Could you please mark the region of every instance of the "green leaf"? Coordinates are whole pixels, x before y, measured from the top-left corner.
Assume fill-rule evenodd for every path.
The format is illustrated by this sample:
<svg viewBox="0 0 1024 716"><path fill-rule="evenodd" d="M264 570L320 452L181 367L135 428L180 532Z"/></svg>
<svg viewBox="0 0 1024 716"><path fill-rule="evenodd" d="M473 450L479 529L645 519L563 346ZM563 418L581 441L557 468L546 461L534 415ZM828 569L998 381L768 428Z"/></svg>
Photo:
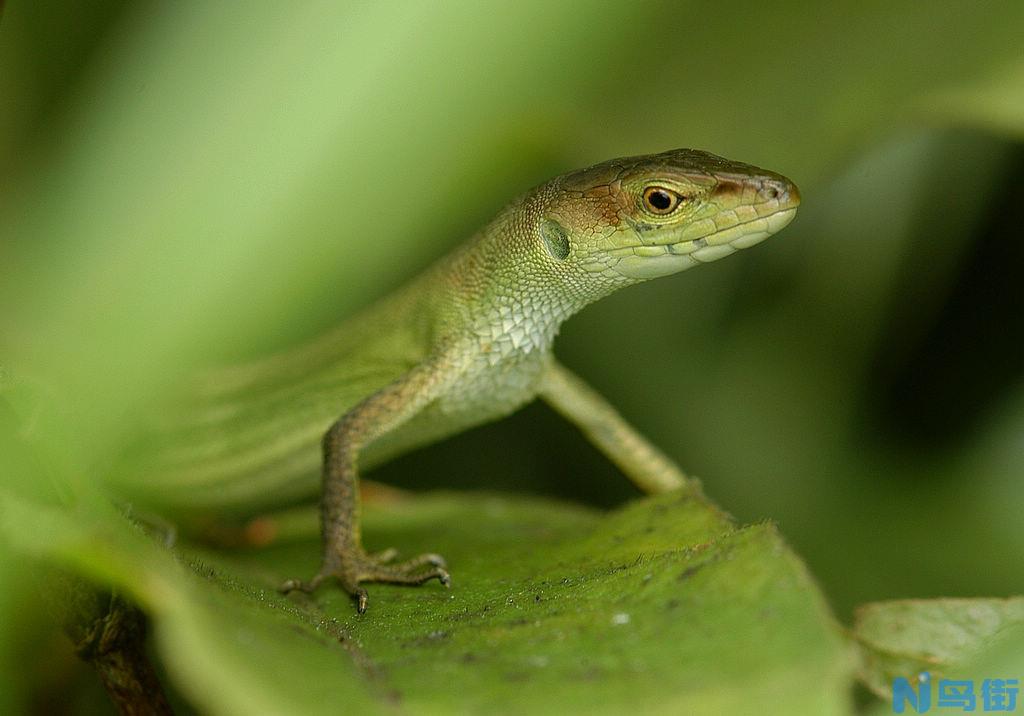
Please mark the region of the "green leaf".
<svg viewBox="0 0 1024 716"><path fill-rule="evenodd" d="M554 713L570 708L606 713L635 709L684 713L846 714L853 666L848 648L816 586L770 523L738 528L695 489L639 501L609 514L549 501L491 495L438 494L396 499L366 510L366 536L372 547L396 546L405 553L438 548L450 559L455 581L450 592L433 583L414 589L370 584L370 611L357 617L350 598L334 586L323 588L313 596L281 597L273 589L284 577L307 576L316 566L319 549L313 512L301 513L276 543L263 549L234 551L183 548L178 561L137 533L107 521L85 529L65 512L7 500L0 533L26 551L52 556L127 590L152 614L160 652L177 686L200 708L211 713L336 713L343 709L384 710L396 702L416 712L463 711Z"/></svg>
<svg viewBox="0 0 1024 716"><path fill-rule="evenodd" d="M884 698L889 697L892 680L896 675L910 678L925 670L935 675L959 676L958 671L989 649L998 644L1004 635L1024 625L1024 596L1006 599L963 599L903 600L866 604L857 611L854 634L861 647L862 665L862 680L876 693Z"/></svg>
<svg viewBox="0 0 1024 716"><path fill-rule="evenodd" d="M208 579L210 570L195 562L185 565L112 511L103 518L34 504L7 497L0 500L0 540L27 555L54 560L102 583L118 587L141 604L151 617L162 657L176 684L187 697L210 713L328 713L325 700L343 695L350 707L372 706L349 653L334 627L310 622L308 616L274 594L264 594L259 588L234 581Z"/></svg>

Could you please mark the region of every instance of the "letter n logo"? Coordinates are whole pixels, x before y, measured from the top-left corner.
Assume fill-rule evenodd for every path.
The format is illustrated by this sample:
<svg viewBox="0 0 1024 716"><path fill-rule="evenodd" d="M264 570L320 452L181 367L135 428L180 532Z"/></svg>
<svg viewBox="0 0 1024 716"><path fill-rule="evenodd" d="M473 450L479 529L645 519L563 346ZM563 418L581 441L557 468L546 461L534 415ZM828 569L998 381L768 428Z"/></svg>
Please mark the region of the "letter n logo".
<svg viewBox="0 0 1024 716"><path fill-rule="evenodd" d="M922 672L915 681L919 684L916 693L908 679L901 677L894 678L892 689L892 704L894 712L900 714L904 713L909 702L915 713L924 713L930 710L931 704L931 684L928 672Z"/></svg>

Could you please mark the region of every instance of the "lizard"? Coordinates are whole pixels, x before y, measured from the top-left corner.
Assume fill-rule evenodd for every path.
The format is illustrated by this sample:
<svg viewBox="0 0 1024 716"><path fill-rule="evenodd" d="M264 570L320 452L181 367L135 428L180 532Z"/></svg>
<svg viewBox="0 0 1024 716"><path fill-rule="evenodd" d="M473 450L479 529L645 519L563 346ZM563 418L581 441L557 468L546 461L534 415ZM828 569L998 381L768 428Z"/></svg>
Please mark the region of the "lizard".
<svg viewBox="0 0 1024 716"><path fill-rule="evenodd" d="M443 557L429 552L396 564L394 549L371 555L363 549L360 525L359 471L391 457L507 415L539 397L580 429L585 436L643 491L656 494L683 486L687 478L676 464L629 425L601 395L555 359L551 347L562 323L587 305L626 286L684 271L756 244L788 225L801 201L796 184L779 174L698 150L678 149L657 154L614 159L550 179L511 202L472 238L398 290L345 321L339 328L306 346L247 365L213 373L204 381L202 410L171 430L177 448L164 452L162 468L179 476L184 500L230 501L239 490L266 502L305 496L320 465L322 564L310 580L288 579L279 590L312 592L327 580L337 580L362 614L369 598L363 583L421 584L435 578L448 587L451 579Z"/></svg>

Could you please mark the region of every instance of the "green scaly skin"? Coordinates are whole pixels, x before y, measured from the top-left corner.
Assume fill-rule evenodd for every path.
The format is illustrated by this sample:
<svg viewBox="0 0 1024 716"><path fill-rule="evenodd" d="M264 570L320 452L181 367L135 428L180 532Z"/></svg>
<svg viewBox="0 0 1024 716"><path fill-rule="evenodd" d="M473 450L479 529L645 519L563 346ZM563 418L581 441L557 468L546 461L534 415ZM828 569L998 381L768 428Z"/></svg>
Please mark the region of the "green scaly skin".
<svg viewBox="0 0 1024 716"><path fill-rule="evenodd" d="M434 578L450 584L442 557L429 553L395 565L393 551L370 556L362 549L359 522L358 469L508 414L539 396L575 424L644 491L659 492L682 486L684 473L633 429L596 392L555 361L550 348L561 323L587 305L623 287L707 263L757 243L790 223L800 200L796 186L781 175L699 151L682 149L655 155L617 159L555 178L510 203L475 237L399 291L346 322L337 331L305 348L208 377L200 410L164 430L169 447L155 473L180 490L177 500L217 509L242 504L251 509L307 496L317 454L314 444L322 435L322 568L310 581L288 580L281 589L310 591L332 577L355 598L360 612L366 609L365 581L418 584Z"/></svg>

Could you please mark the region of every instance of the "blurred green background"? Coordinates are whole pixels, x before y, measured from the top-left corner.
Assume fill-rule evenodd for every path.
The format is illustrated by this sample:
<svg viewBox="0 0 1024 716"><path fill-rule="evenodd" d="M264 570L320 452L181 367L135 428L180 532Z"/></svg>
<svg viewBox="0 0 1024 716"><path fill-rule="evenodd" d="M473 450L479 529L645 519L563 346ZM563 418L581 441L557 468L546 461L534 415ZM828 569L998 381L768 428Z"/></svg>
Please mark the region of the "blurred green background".
<svg viewBox="0 0 1024 716"><path fill-rule="evenodd" d="M565 327L555 351L703 484L711 497L742 521L775 520L816 577L842 621L863 601L909 596L1002 595L1024 592L1024 177L1024 2L698 3L430 3L9 2L0 21L0 359L9 400L3 407L5 485L24 495L90 494L144 415L169 397L200 366L244 359L315 335L395 286L468 236L508 199L553 175L612 157L690 146L780 171L798 182L805 200L795 224L763 246L702 270L625 291L589 309ZM634 494L613 468L545 407L533 406L508 421L479 429L376 470L374 479L418 489L438 486L547 494L602 506L617 505ZM13 586L0 597L0 609L16 610L7 643L48 643L50 632ZM4 558L2 583L15 586L23 563ZM42 462L24 443L45 447Z"/></svg>

